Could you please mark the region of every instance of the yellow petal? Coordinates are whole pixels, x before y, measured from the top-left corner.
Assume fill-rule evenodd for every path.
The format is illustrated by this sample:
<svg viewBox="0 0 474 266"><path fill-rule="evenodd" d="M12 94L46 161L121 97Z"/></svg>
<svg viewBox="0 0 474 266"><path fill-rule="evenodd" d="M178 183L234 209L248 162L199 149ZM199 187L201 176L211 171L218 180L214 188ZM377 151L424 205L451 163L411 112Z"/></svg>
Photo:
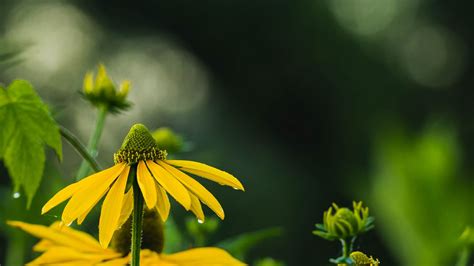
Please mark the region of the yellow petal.
<svg viewBox="0 0 474 266"><path fill-rule="evenodd" d="M178 265L189 265L198 266L217 265L236 266L247 265L232 257L229 253L222 249L209 247L207 248L197 248L169 255L161 255L162 259L167 262L175 263Z"/></svg>
<svg viewBox="0 0 474 266"><path fill-rule="evenodd" d="M77 218L77 224L80 225L81 225L87 216L93 208L98 202L106 193L108 191L104 191L102 195L99 197L97 199L94 204L92 204L88 210L87 210Z"/></svg>
<svg viewBox="0 0 474 266"><path fill-rule="evenodd" d="M118 253L93 253L81 252L72 248L64 247L55 247L50 249L37 258L33 261L27 264L30 265L48 265L61 263L63 265L94 265L104 260L116 258L122 255Z"/></svg>
<svg viewBox="0 0 474 266"><path fill-rule="evenodd" d="M158 184L156 184L157 197L157 201L156 208L163 222L165 222L169 216L170 206L169 198L168 197L165 190Z"/></svg>
<svg viewBox="0 0 474 266"><path fill-rule="evenodd" d="M59 246L71 247L71 248L86 252L97 252L97 247L93 246L79 238L73 237L69 234L65 233L60 230L48 227L41 225L30 224L18 221L8 221L7 223L11 226L19 228L28 233L36 237L41 239L45 239L54 243Z"/></svg>
<svg viewBox="0 0 474 266"><path fill-rule="evenodd" d="M118 168L120 168L122 164L118 164L114 166L99 172L91 175L79 181L68 186L61 190L57 193L43 206L42 210L42 214L47 212L64 201L68 199L75 193L83 187L88 186L93 183L102 179L116 172Z"/></svg>
<svg viewBox="0 0 474 266"><path fill-rule="evenodd" d="M138 163L137 172L137 180L142 194L145 200L146 204L149 209L153 209L155 207L157 198L155 184L155 182L146 165L145 162L141 161Z"/></svg>
<svg viewBox="0 0 474 266"><path fill-rule="evenodd" d="M66 236L80 241L85 245L87 245L91 247L97 248L97 250L103 250L96 239L90 235L86 233L63 225L61 222L57 221L50 225L50 228Z"/></svg>
<svg viewBox="0 0 474 266"><path fill-rule="evenodd" d="M199 221L204 222L205 217L202 209L201 204L198 198L192 193L190 193L191 201L191 210L196 216Z"/></svg>
<svg viewBox="0 0 474 266"><path fill-rule="evenodd" d="M147 165L154 177L161 186L183 206L186 210L190 210L191 200L189 194L185 187L162 167L154 162L149 160L148 159Z"/></svg>
<svg viewBox="0 0 474 266"><path fill-rule="evenodd" d="M109 191L103 203L99 223L99 242L103 248L107 248L114 233L120 217L122 204L121 203L124 197L125 189L127 182L130 167L127 167L120 175Z"/></svg>
<svg viewBox="0 0 474 266"><path fill-rule="evenodd" d="M38 252L43 252L47 250L52 247L57 246L54 243L48 240L42 239L42 240L33 246L33 251Z"/></svg>
<svg viewBox="0 0 474 266"><path fill-rule="evenodd" d="M120 216L118 221L117 228L121 228L121 227L127 220L130 216L133 210L133 190L131 187L128 192L125 195L122 201L122 207Z"/></svg>
<svg viewBox="0 0 474 266"><path fill-rule="evenodd" d="M129 254L127 257L112 259L113 260L108 260L104 262L96 264L96 266L104 266L109 265L118 266L122 266L129 265L131 260L131 256ZM141 262L142 265L146 265L144 264Z"/></svg>
<svg viewBox="0 0 474 266"><path fill-rule="evenodd" d="M213 181L223 185L231 186L235 189L244 190L243 186L239 180L230 174L226 172L213 167L209 166L205 164L192 161L182 160L165 160L166 163L176 166L181 167L181 170L185 171L189 173L194 174Z"/></svg>
<svg viewBox="0 0 474 266"><path fill-rule="evenodd" d="M84 78L83 85L83 89L85 93L90 93L92 92L94 87L93 74L92 72L87 72Z"/></svg>
<svg viewBox="0 0 474 266"><path fill-rule="evenodd" d="M89 210L93 206L97 203L104 194L104 191L108 190L110 185L117 179L121 172L126 168L128 172L129 166L123 163L108 169L114 170L112 171L107 171L108 175L101 175L100 178L95 178L91 184L87 186L82 186L81 189L76 192L66 206L62 214L62 221L67 225L71 224L74 220Z"/></svg>
<svg viewBox="0 0 474 266"><path fill-rule="evenodd" d="M220 204L214 196L204 187L198 182L191 177L175 168L161 161L157 161L164 169L170 173L183 184L193 193L205 204L210 208L222 219L224 219L224 213L223 209Z"/></svg>
<svg viewBox="0 0 474 266"><path fill-rule="evenodd" d="M64 201L68 199L79 189L81 184L79 183L74 183L72 184L67 186L58 192L43 206L41 214L43 214L47 212L51 209L55 207Z"/></svg>

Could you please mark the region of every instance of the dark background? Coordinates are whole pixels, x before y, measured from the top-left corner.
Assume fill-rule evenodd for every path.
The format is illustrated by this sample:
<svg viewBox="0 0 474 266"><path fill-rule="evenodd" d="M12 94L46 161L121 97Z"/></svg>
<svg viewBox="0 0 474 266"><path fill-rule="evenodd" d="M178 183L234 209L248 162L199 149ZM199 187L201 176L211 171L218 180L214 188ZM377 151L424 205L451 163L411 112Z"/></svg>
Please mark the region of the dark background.
<svg viewBox="0 0 474 266"><path fill-rule="evenodd" d="M235 174L247 188L245 193L230 191L218 186L210 187L221 200L227 215L217 239L274 225L283 227L285 232L282 237L263 243L251 254L252 259L269 255L293 265L326 265L328 258L337 256L338 243L329 243L311 234L315 222L321 222L323 212L334 202L349 206L352 200L363 200L370 207L372 202L369 189L373 168L374 138L382 128L394 121L410 132L418 132L431 120L446 119L456 128L462 159L459 167L465 181L470 179L474 148L472 111L474 78L472 69L473 41L473 3L469 1L446 1L420 0L413 4L386 0L379 4L369 1L354 4L338 1L346 6L362 5L352 11L374 9L360 20L369 21L378 12L392 8L395 15L385 26L373 31L351 30L350 25L357 25L358 19L345 25L339 21L330 1L99 1L67 1L71 7L93 21L101 30L101 37L96 40L92 54L81 63L70 62L75 66L64 66L47 80L39 80L40 94L60 110L64 100L75 101L71 92L80 89L80 80L86 70L101 62L114 69L109 59L121 41L149 36L163 36L198 61L209 77L208 98L203 106L179 114L158 108L156 112L143 114L149 127L172 126L195 145L188 158L213 164ZM361 238L358 245L369 254L375 254L386 266L399 263L395 248L389 246L381 230L374 230ZM35 81L34 70L22 77L21 64L16 69L5 71L0 77L5 84L14 78L26 78ZM74 75L67 90L52 94L46 90L69 83L57 77L64 72ZM20 5L10 1L0 0L0 14L7 15ZM82 126L70 121L67 107L58 121L73 128ZM0 17L0 32L10 36L8 20ZM128 125L138 121L125 121L115 134L124 136ZM112 153L121 142L120 138L108 141ZM128 78L126 69L116 71L121 78ZM76 157L66 168L76 166L79 161ZM155 91L145 90L139 93L152 95ZM2 178L2 184L8 184L8 179ZM133 107L141 109L140 102ZM85 140L88 133L81 133ZM447 54L439 60L439 54Z"/></svg>

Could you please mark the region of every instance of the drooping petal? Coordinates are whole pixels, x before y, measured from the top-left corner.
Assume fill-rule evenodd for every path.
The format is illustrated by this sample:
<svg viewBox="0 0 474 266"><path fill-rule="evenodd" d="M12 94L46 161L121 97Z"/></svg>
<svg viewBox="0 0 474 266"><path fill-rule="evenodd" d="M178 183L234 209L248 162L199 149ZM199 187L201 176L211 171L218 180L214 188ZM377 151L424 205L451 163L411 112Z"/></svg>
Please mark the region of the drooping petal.
<svg viewBox="0 0 474 266"><path fill-rule="evenodd" d="M200 201L199 200L193 193L190 193L191 201L191 210L196 216L199 221L204 222L205 218Z"/></svg>
<svg viewBox="0 0 474 266"><path fill-rule="evenodd" d="M149 159L146 163L151 172L153 176L161 186L177 200L186 210L190 210L191 200L189 194L185 187L162 167Z"/></svg>
<svg viewBox="0 0 474 266"><path fill-rule="evenodd" d="M203 186L198 182L191 177L177 169L161 161L157 161L164 169L170 173L183 184L193 193L205 204L210 208L222 219L224 219L224 212L222 207L216 198Z"/></svg>
<svg viewBox="0 0 474 266"><path fill-rule="evenodd" d="M121 228L121 227L127 220L130 216L133 210L133 190L131 187L128 192L125 195L122 201L122 207L120 216L117 224L117 228Z"/></svg>
<svg viewBox="0 0 474 266"><path fill-rule="evenodd" d="M169 215L170 209L170 204L169 199L165 190L158 184L156 184L157 197L157 201L156 208L163 222L165 222L167 219Z"/></svg>
<svg viewBox="0 0 474 266"><path fill-rule="evenodd" d="M180 170L205 178L218 183L224 185L230 186L236 189L244 190L243 186L239 180L230 174L226 172L210 166L202 163L192 161L182 160L165 160L164 162L172 165L180 167Z"/></svg>
<svg viewBox="0 0 474 266"><path fill-rule="evenodd" d="M62 220L67 226L71 223L77 218L90 209L90 207L97 203L104 194L104 191L107 191L112 183L116 180L122 171L126 169L128 171L130 167L123 163L118 165L108 176L100 176L103 178L96 178L95 182L94 182L87 186L84 186L79 190L75 193L66 206L62 214Z"/></svg>
<svg viewBox="0 0 474 266"><path fill-rule="evenodd" d="M90 235L84 232L65 226L59 221L57 221L50 225L50 229L56 230L60 233L72 239L76 239L84 244L98 249L98 250L102 250L102 249L100 245L96 239Z"/></svg>
<svg viewBox="0 0 474 266"><path fill-rule="evenodd" d="M222 249L210 247L205 248L197 248L173 254L168 255L162 254L161 257L164 261L174 263L177 265L188 265L199 266L216 265L237 266L246 265L246 264L232 257L229 253Z"/></svg>
<svg viewBox="0 0 474 266"><path fill-rule="evenodd" d="M44 205L42 209L41 214L43 214L47 212L58 205L71 197L81 186L82 185L78 182L67 186L58 192Z"/></svg>
<svg viewBox="0 0 474 266"><path fill-rule="evenodd" d="M38 252L43 252L56 245L52 242L48 240L44 239L42 239L42 240L33 246L33 251Z"/></svg>
<svg viewBox="0 0 474 266"><path fill-rule="evenodd" d="M63 246L72 248L80 251L89 252L97 252L97 247L86 242L82 239L75 237L71 237L71 235L63 232L60 230L48 227L41 225L30 224L19 221L8 221L7 223L11 226L19 228L28 233L36 237L41 239L45 239L52 242L59 246Z"/></svg>
<svg viewBox="0 0 474 266"><path fill-rule="evenodd" d="M109 191L103 203L99 223L99 242L103 248L107 248L112 238L113 234L117 228L117 226L121 212L122 204L120 204L123 200L130 167L127 167L120 175Z"/></svg>
<svg viewBox="0 0 474 266"><path fill-rule="evenodd" d="M31 262L27 265L55 265L59 264L76 265L94 265L105 260L116 258L122 255L118 253L103 253L105 252L93 253L81 252L75 249L66 247L53 247Z"/></svg>
<svg viewBox="0 0 474 266"><path fill-rule="evenodd" d="M77 219L77 224L80 225L81 225L87 216L93 208L98 202L107 192L107 191L108 190L104 191L102 195L99 197L97 199L90 207L90 208L80 215Z"/></svg>
<svg viewBox="0 0 474 266"><path fill-rule="evenodd" d="M157 197L155 185L155 181L149 171L145 163L146 162L141 161L138 163L137 172L137 180L142 194L145 200L146 205L149 209L153 209L156 205Z"/></svg>
<svg viewBox="0 0 474 266"><path fill-rule="evenodd" d="M117 170L121 167L120 163L112 167L91 175L83 179L64 188L57 193L43 206L42 210L42 214L47 212L64 201L68 199L75 193L83 187L89 186L91 184L108 176L112 175L117 172Z"/></svg>
<svg viewBox="0 0 474 266"><path fill-rule="evenodd" d="M126 257L118 258L110 260L108 260L104 262L96 264L98 266L104 266L109 265L118 266L122 266L129 265L131 258L131 256L129 255ZM143 263L140 264L144 265Z"/></svg>

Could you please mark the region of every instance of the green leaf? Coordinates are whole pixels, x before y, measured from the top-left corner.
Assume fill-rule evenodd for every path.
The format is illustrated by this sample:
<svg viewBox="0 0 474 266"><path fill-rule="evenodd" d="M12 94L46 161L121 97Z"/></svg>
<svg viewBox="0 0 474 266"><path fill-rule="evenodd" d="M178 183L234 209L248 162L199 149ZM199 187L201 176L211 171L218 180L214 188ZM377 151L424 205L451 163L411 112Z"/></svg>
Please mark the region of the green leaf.
<svg viewBox="0 0 474 266"><path fill-rule="evenodd" d="M54 149L60 160L62 159L61 139L58 126L52 117L46 104L44 104L29 82L22 80L16 80L6 89L0 88L0 125L2 125L2 130L0 130L0 158L3 159L8 171L14 185L14 190L18 191L22 186L28 199L28 208L32 202L31 201L39 186L44 168L45 158L45 145Z"/></svg>
<svg viewBox="0 0 474 266"><path fill-rule="evenodd" d="M268 239L280 236L282 233L282 229L279 227L274 227L272 228L264 229L252 232L242 234L227 240L221 242L215 245L228 251L234 256L239 259L244 260L249 250L254 247L261 242Z"/></svg>

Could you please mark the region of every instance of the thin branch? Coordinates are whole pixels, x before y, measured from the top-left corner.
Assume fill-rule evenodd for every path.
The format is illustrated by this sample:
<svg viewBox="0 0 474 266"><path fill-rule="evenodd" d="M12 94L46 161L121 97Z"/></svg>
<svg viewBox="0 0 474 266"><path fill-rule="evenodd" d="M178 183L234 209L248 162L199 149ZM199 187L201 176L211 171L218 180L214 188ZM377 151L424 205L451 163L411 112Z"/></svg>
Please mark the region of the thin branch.
<svg viewBox="0 0 474 266"><path fill-rule="evenodd" d="M83 159L87 161L90 166L94 171L95 172L97 172L101 170L101 168L98 163L90 154L87 150L87 149L74 134L64 127L60 125L60 132L63 137L71 144Z"/></svg>

